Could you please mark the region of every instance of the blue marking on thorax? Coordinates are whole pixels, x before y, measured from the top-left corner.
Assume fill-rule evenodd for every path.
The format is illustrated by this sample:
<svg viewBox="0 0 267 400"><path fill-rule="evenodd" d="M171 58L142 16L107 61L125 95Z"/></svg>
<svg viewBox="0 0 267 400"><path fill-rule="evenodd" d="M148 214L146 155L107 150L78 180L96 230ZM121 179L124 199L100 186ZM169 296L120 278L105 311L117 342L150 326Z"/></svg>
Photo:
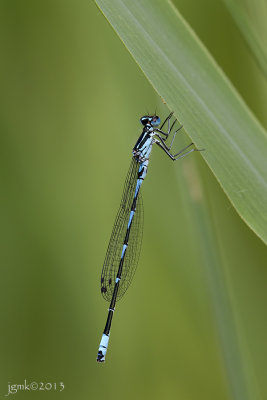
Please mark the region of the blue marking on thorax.
<svg viewBox="0 0 267 400"><path fill-rule="evenodd" d="M143 145L144 146L139 147L138 149L142 158L149 158L151 152L152 146L152 137L148 136Z"/></svg>

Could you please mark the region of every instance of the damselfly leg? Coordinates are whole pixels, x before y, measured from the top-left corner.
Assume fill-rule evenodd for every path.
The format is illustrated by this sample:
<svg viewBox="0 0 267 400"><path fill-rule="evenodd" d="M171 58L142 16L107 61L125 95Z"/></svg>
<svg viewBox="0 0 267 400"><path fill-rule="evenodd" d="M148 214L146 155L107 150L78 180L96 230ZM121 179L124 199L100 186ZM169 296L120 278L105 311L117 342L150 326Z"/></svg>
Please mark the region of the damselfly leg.
<svg viewBox="0 0 267 400"><path fill-rule="evenodd" d="M195 148L190 150L183 154L182 153L188 148L194 144L192 143L191 143L174 155L170 153L166 145L164 147L165 143L158 140L157 139L156 144L161 148L162 148L165 153L174 161L175 161L186 156L194 151L202 151L205 149L197 149Z"/></svg>
<svg viewBox="0 0 267 400"><path fill-rule="evenodd" d="M161 137L162 141L164 141L165 142L168 138L174 126L177 121L176 117L175 120L170 125L170 121L173 114L173 113L174 112L170 113L163 123L159 129L156 128L155 131L164 135L166 137ZM183 125L180 125L178 129L174 132L171 142L169 146L166 145L166 149L169 151L171 150L175 137L178 131L180 131L183 127ZM168 123L168 128L166 133L165 131L164 133L163 128L167 121Z"/></svg>
<svg viewBox="0 0 267 400"><path fill-rule="evenodd" d="M170 124L170 121L173 114L173 112L172 111L164 121L160 127L161 128L155 128L155 132L156 131L164 135L165 137L161 139L166 140L167 140L177 120L177 119L174 120L172 124ZM163 129L166 123L167 121L168 123L168 127L167 132L164 132ZM182 124L181 127L179 127L177 131L181 129L182 128ZM174 136L176 133L175 131Z"/></svg>
<svg viewBox="0 0 267 400"><path fill-rule="evenodd" d="M171 125L170 121L173 114L173 112L172 111L164 121L159 130L156 127L155 131L158 133L155 136L160 139L155 141L158 146L162 148L169 157L174 161L184 157L194 151L202 151L205 149L199 149L195 148L190 150L185 153L184 152L184 151L194 144L192 143L191 143L182 149L177 153L175 154L171 154L170 151L172 147L175 137L178 131L180 131L183 127L183 125L179 126L179 127L174 133L171 142L171 143L168 147L165 142L169 136L177 120L176 118ZM164 126L167 122L168 124L168 129L166 133L162 130ZM166 137L161 137L160 133L164 135Z"/></svg>

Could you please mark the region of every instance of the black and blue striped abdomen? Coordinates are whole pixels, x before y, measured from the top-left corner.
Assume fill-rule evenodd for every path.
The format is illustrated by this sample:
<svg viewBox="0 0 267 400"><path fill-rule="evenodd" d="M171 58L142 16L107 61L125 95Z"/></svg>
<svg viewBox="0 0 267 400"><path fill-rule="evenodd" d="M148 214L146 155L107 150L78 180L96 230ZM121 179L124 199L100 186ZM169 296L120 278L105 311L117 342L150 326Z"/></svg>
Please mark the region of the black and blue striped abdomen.
<svg viewBox="0 0 267 400"><path fill-rule="evenodd" d="M101 276L101 292L103 296L107 301L111 300L118 272L120 269L120 282L117 295L117 299L121 298L128 288L134 275L138 263L141 247L143 228L143 208L140 190L136 194L136 185L140 186L141 180L137 179L140 177L140 163L133 157L126 179L121 202L114 225L104 263Z"/></svg>

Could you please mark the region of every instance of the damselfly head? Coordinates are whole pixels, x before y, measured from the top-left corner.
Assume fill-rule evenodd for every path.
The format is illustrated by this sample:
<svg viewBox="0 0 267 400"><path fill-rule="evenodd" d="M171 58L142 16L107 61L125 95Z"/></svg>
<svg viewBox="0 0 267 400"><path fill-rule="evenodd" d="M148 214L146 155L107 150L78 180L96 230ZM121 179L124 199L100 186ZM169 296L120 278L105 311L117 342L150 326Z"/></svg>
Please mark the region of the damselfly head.
<svg viewBox="0 0 267 400"><path fill-rule="evenodd" d="M146 116L141 117L140 121L144 126L146 125L150 125L154 127L159 125L160 123L160 118L158 116L154 115L155 116L150 116L146 115Z"/></svg>

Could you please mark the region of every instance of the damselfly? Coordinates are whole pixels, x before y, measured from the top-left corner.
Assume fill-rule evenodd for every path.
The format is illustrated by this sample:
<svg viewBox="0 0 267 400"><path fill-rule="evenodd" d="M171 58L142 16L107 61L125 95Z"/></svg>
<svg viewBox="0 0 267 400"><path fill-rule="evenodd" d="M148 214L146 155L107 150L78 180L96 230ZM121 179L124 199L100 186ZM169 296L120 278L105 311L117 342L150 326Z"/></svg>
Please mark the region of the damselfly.
<svg viewBox="0 0 267 400"><path fill-rule="evenodd" d="M120 206L115 222L108 247L101 275L101 292L105 300L110 301L107 320L100 344L97 357L97 362L104 362L107 350L109 339L112 319L115 309L116 302L124 295L130 284L136 269L139 257L141 246L143 226L143 211L141 195L140 191L141 185L147 173L149 159L153 144L155 143L174 161L179 159L194 151L199 151L199 149L193 148L185 153L185 151L194 144L191 143L175 154L170 153L176 133L183 127L181 125L174 133L169 147L166 142L177 120L171 124L171 118L174 113L170 113L159 129L160 119L157 115L150 116L145 114L140 120L141 124L144 126L142 132L135 145L132 152L133 157L131 163L126 179ZM162 130L166 123L168 124L167 133Z"/></svg>

